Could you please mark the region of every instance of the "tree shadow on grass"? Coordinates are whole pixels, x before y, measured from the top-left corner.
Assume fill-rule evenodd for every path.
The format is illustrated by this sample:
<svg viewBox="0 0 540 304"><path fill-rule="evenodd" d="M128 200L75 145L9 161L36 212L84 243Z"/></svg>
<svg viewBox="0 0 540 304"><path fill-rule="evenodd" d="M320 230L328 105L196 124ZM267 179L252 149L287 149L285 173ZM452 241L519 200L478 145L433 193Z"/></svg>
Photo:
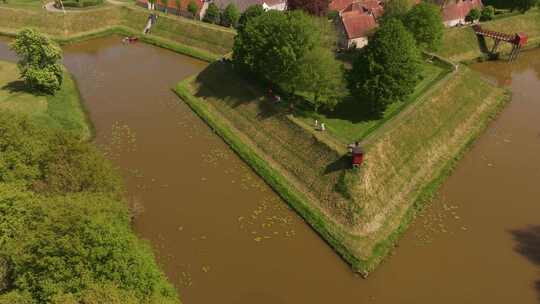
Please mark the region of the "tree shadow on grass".
<svg viewBox="0 0 540 304"><path fill-rule="evenodd" d="M530 226L525 229L518 230L514 230L510 231L514 238L517 244L515 251L519 253L525 257L530 261L536 265L540 267L540 225L535 226ZM540 280L535 282L535 288L538 293L538 299L540 302Z"/></svg>
<svg viewBox="0 0 540 304"><path fill-rule="evenodd" d="M348 121L355 124L369 121L378 120L382 118L382 113L378 113L372 109L369 103L359 101L352 96L347 96L335 107L333 111L323 110L319 113L325 117L331 119L338 119ZM309 117L314 111L306 109L298 114L305 117Z"/></svg>
<svg viewBox="0 0 540 304"><path fill-rule="evenodd" d="M485 37L480 35L476 35L476 36L480 50L482 53L486 54L490 54L490 51L487 45Z"/></svg>
<svg viewBox="0 0 540 304"><path fill-rule="evenodd" d="M340 157L333 162L329 164L325 167L324 174L330 174L335 172L344 170L349 169L352 167L351 162L351 158L349 155L345 154Z"/></svg>
<svg viewBox="0 0 540 304"><path fill-rule="evenodd" d="M23 80L18 80L7 83L0 89L8 91L10 94L19 93L26 93L36 95L41 95L38 93L28 89Z"/></svg>

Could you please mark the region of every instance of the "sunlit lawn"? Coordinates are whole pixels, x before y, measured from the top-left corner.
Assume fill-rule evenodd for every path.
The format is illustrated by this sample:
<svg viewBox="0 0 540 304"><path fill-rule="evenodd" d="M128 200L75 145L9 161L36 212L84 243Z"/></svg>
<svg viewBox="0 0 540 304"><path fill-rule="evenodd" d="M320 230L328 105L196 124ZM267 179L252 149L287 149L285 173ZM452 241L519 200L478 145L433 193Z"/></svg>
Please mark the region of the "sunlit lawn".
<svg viewBox="0 0 540 304"><path fill-rule="evenodd" d="M440 78L446 72L445 68L435 64L431 64L426 62L423 66L422 80L416 87L414 93L410 96L406 102L395 103L388 107L383 116L379 118L371 118L369 114L362 108L362 104L351 96L342 103L332 112L320 113L318 114L311 111L299 111L301 119L308 125L314 125L314 121L324 122L329 133L344 143L351 143L362 139L379 127L386 121L394 116L402 110L409 104L414 101Z"/></svg>

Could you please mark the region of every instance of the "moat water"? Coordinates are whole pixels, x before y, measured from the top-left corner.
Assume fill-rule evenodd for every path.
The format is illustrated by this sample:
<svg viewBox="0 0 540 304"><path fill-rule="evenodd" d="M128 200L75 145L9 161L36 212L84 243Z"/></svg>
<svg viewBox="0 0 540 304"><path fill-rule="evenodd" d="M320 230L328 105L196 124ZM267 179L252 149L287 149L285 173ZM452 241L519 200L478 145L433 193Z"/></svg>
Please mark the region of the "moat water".
<svg viewBox="0 0 540 304"><path fill-rule="evenodd" d="M444 185L436 199L411 226L392 255L367 279L360 278L257 176L170 90L177 82L204 69L206 63L165 50L142 44L123 45L117 36L85 42L64 48L64 63L75 78L96 132L95 140L122 172L127 186L129 202L137 213L134 228L138 235L151 243L159 261L170 280L178 289L184 303L264 304L333 303L413 303L418 304L493 303L539 303L540 296L540 51L524 52L516 63L490 62L471 66L490 80L511 89L513 93L512 101L473 146ZM0 41L0 60L15 60L4 42Z"/></svg>

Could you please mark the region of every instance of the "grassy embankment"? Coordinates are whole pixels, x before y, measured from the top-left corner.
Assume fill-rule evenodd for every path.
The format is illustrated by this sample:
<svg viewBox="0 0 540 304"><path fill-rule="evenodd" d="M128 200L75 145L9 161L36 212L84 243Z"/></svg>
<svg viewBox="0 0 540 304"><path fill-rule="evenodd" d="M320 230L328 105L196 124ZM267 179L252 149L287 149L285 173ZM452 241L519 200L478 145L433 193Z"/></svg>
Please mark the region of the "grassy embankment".
<svg viewBox="0 0 540 304"><path fill-rule="evenodd" d="M368 139L366 163L358 174L345 170L348 160L339 152L287 115L286 110L265 98L263 89L241 78L227 64L214 63L197 76L178 85L175 91L213 128L289 203L358 271L366 275L375 268L393 246L415 213L433 194L463 150L479 133L507 99L505 91L492 86L464 66L445 77L436 85L420 94L409 107L371 133ZM373 121L365 123L378 125Z"/></svg>
<svg viewBox="0 0 540 304"><path fill-rule="evenodd" d="M439 54L455 62L470 61L487 57L479 46L479 42L471 27L464 27L458 28L447 29L444 36L443 45ZM528 47L538 47L540 44L540 10L534 9L527 13L483 23L481 25L487 29L512 34L518 32L525 32L529 37ZM502 43L500 49L504 55L508 53L510 49L510 45L506 43ZM489 51L493 45L493 40L488 38L485 43Z"/></svg>
<svg viewBox="0 0 540 304"><path fill-rule="evenodd" d="M54 95L37 95L29 93L24 90L23 82L19 79L19 71L16 64L0 61L0 111L5 111L7 110L26 114L33 120L39 121L39 124L47 128L67 130L76 134L84 139L89 139L91 135L91 128L86 116L82 105L79 101L79 94L75 83L67 72L64 75L64 81L61 90Z"/></svg>
<svg viewBox="0 0 540 304"><path fill-rule="evenodd" d="M92 38L114 34L136 36L146 43L170 49L176 52L207 61L213 61L229 52L232 47L235 32L225 28L202 23L184 18L161 14L153 30L151 35L142 35L142 31L146 23L148 11L134 6L110 6L81 12L64 15L62 14L20 9L4 8L0 7L0 34L14 36L18 30L29 25L49 35L60 43L71 43Z"/></svg>

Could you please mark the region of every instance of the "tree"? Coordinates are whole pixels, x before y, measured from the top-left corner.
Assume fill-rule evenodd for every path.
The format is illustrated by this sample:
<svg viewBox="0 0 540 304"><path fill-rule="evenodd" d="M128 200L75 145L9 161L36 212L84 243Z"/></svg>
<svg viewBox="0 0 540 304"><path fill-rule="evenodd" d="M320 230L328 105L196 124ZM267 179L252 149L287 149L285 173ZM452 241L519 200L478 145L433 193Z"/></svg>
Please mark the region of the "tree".
<svg viewBox="0 0 540 304"><path fill-rule="evenodd" d="M265 13L265 11L262 6L257 4L258 5L253 5L247 8L241 15L238 24L238 30L240 31L248 22L249 21Z"/></svg>
<svg viewBox="0 0 540 304"><path fill-rule="evenodd" d="M182 0L175 0L176 8L178 16L179 15L181 10L182 10Z"/></svg>
<svg viewBox="0 0 540 304"><path fill-rule="evenodd" d="M162 2L162 6L163 4L165 14L169 13L168 12L168 10L169 0L161 0Z"/></svg>
<svg viewBox="0 0 540 304"><path fill-rule="evenodd" d="M482 10L481 12L480 21L489 21L493 19L495 15L495 10L493 6L485 6Z"/></svg>
<svg viewBox="0 0 540 304"><path fill-rule="evenodd" d="M308 102L312 104L316 112L321 108L332 110L341 100L345 96L347 92L342 65L337 62L330 50L319 47L317 47L306 54L299 62L299 67L298 72L292 81L296 83L297 90L305 95Z"/></svg>
<svg viewBox="0 0 540 304"><path fill-rule="evenodd" d="M406 14L404 23L407 28L413 35L419 47L433 51L437 50L442 41L444 28L439 7L435 5L424 2L415 6Z"/></svg>
<svg viewBox="0 0 540 304"><path fill-rule="evenodd" d="M512 0L514 1L509 1L511 6L511 9L514 10L518 10L524 13L525 12L536 6L540 4L540 1L538 0Z"/></svg>
<svg viewBox="0 0 540 304"><path fill-rule="evenodd" d="M190 0L190 1L187 8L188 9L188 13L189 11L195 19L195 17L198 11L198 7L195 1L194 0Z"/></svg>
<svg viewBox="0 0 540 304"><path fill-rule="evenodd" d="M411 8L413 5L413 0L389 0L385 2L383 20L393 19L391 18L403 19L407 13Z"/></svg>
<svg viewBox="0 0 540 304"><path fill-rule="evenodd" d="M351 93L361 101L366 103L374 114L381 115L389 104L403 100L413 92L416 85L420 79L421 67L421 60L420 53L416 47L414 38L406 29L402 22L396 19L390 19L381 25L369 42L355 60L349 77Z"/></svg>
<svg viewBox="0 0 540 304"><path fill-rule="evenodd" d="M214 24L218 24L220 22L221 14L220 10L219 9L214 3L210 3L206 11L203 21L206 22Z"/></svg>
<svg viewBox="0 0 540 304"><path fill-rule="evenodd" d="M232 27L236 27L238 26L238 22L240 18L240 12L237 7L234 3L229 3L231 4L227 5L222 15L222 25L229 27L232 26Z"/></svg>
<svg viewBox="0 0 540 304"><path fill-rule="evenodd" d="M312 18L300 11L287 12L269 11L247 23L236 37L233 49L233 59L235 66L241 69L280 86L285 92L295 93L295 83L290 81L298 72L300 59L321 42L321 35Z"/></svg>
<svg viewBox="0 0 540 304"><path fill-rule="evenodd" d="M288 0L287 4L288 10L302 10L312 15L319 16L323 16L327 13L329 6L329 0Z"/></svg>
<svg viewBox="0 0 540 304"><path fill-rule="evenodd" d="M30 90L42 93L52 94L61 88L63 77L63 68L61 64L62 52L59 46L47 37L32 29L23 29L18 33L14 42L10 44L11 49L19 56L18 67L25 84Z"/></svg>
<svg viewBox="0 0 540 304"><path fill-rule="evenodd" d="M468 14L465 19L468 22L474 22L480 19L481 15L481 11L476 8L473 8Z"/></svg>

